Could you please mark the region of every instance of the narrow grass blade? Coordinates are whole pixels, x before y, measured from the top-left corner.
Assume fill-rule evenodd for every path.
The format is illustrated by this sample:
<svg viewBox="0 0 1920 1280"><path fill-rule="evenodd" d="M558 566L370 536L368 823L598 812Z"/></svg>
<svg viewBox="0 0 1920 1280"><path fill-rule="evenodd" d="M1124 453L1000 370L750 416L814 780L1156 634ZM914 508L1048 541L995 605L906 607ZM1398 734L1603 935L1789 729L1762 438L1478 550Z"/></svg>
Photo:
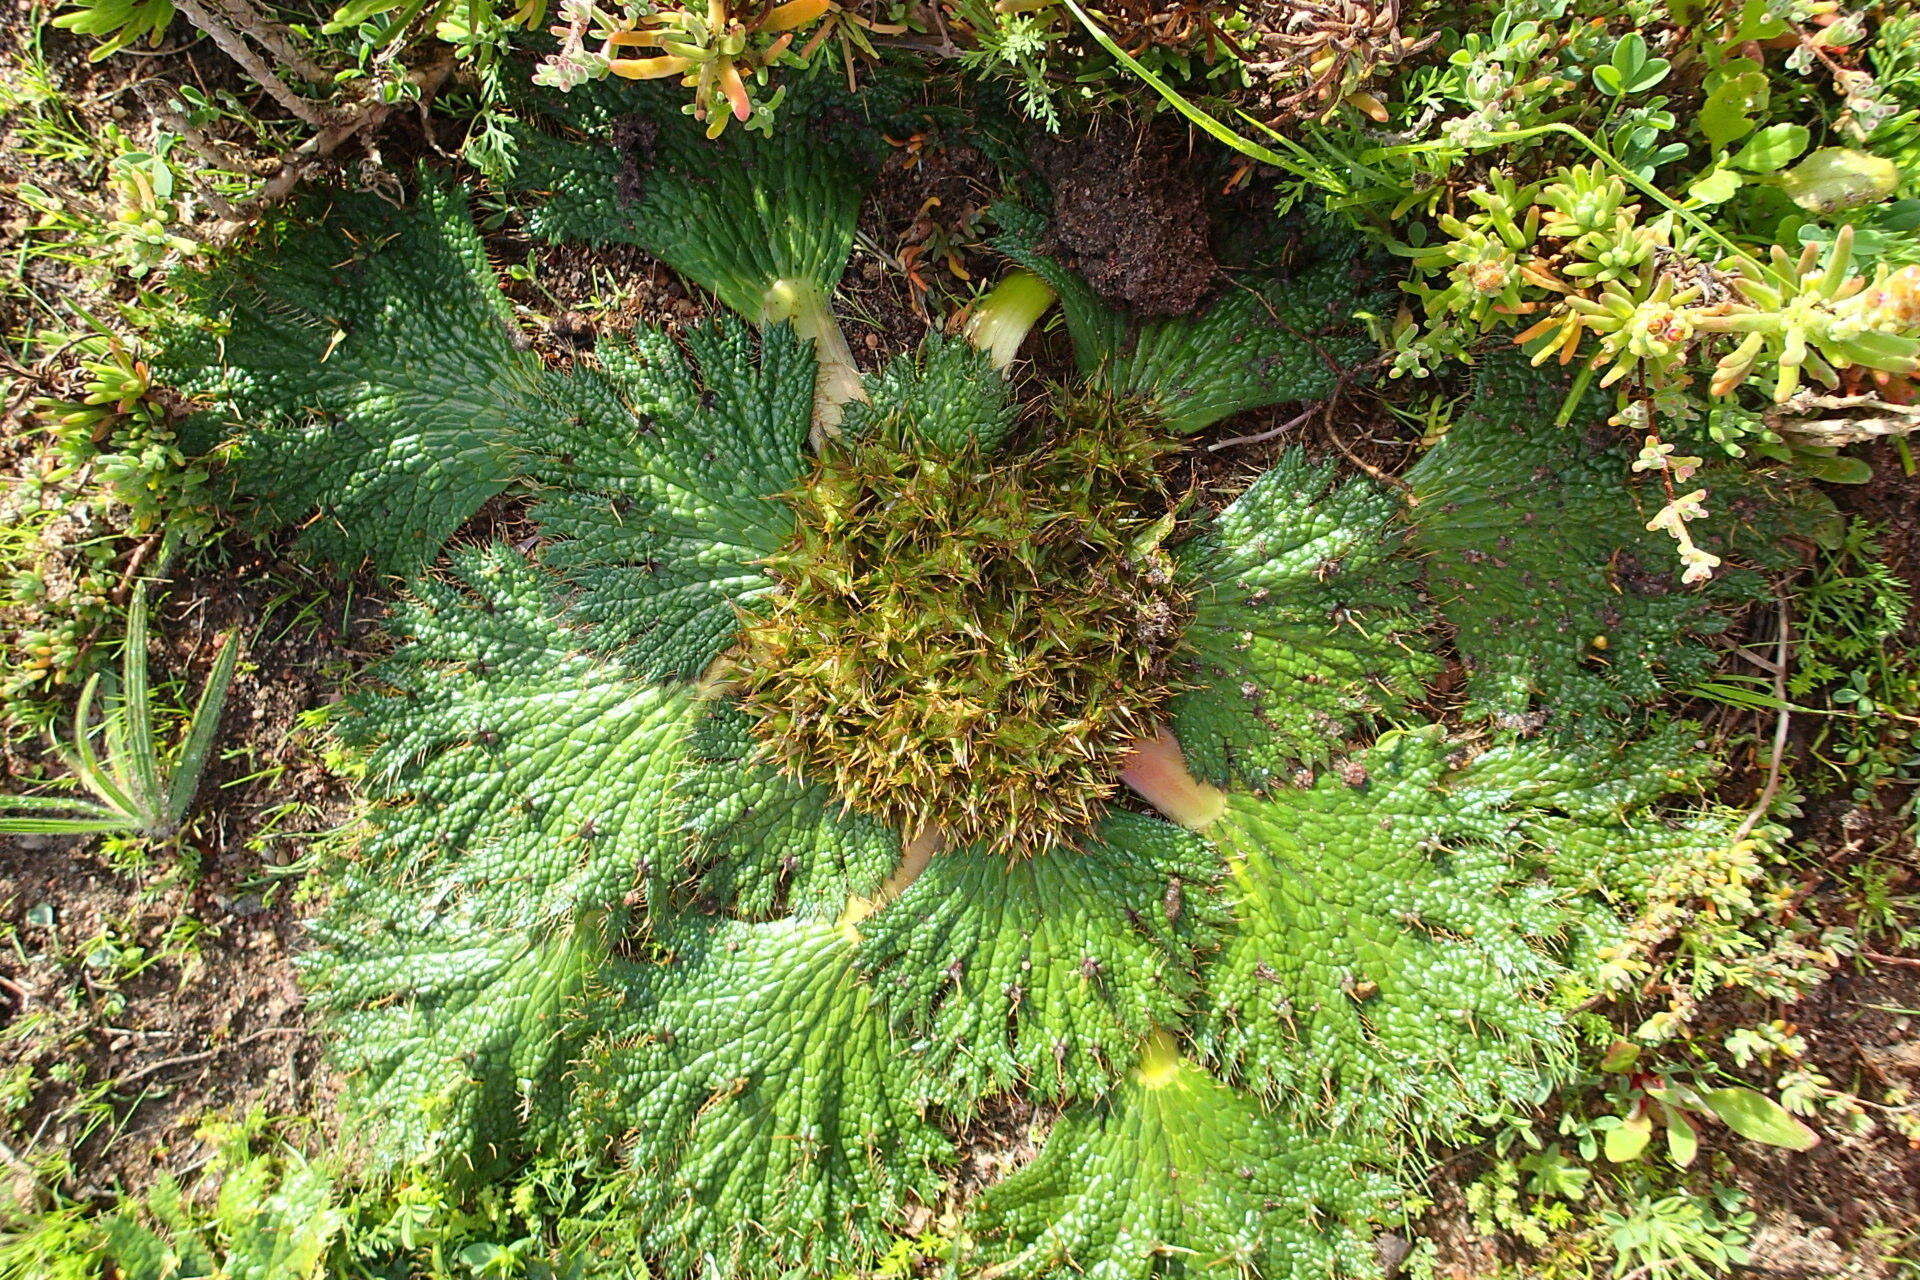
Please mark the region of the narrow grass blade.
<svg viewBox="0 0 1920 1280"><path fill-rule="evenodd" d="M124 782L138 802L141 815L158 817L163 814L164 797L153 733L152 710L147 664L148 604L145 583L135 586L128 612L128 621L122 661L122 689L119 710L127 758L111 762L125 769Z"/></svg>
<svg viewBox="0 0 1920 1280"><path fill-rule="evenodd" d="M92 802L67 796L0 796L0 811L14 810L29 811L63 811L71 813L76 810L98 809L103 813L110 812L102 806L96 805Z"/></svg>
<svg viewBox="0 0 1920 1280"><path fill-rule="evenodd" d="M42 818L0 818L0 834L15 835L75 835L132 830L131 824L119 818L78 820Z"/></svg>
<svg viewBox="0 0 1920 1280"><path fill-rule="evenodd" d="M1125 50L1074 0L1062 1L1087 31L1105 50L1156 91L1181 114L1211 136L1244 155L1336 191L1342 186L1307 154L1307 160L1280 154L1236 132L1188 100ZM1275 140L1297 151L1297 145L1275 133Z"/></svg>
<svg viewBox="0 0 1920 1280"><path fill-rule="evenodd" d="M177 828L184 818L198 786L221 716L234 674L240 646L237 632L229 632L223 639L212 670L192 715L187 736L175 765L168 789L164 816L169 830Z"/></svg>
<svg viewBox="0 0 1920 1280"><path fill-rule="evenodd" d="M22 817L0 817L0 834L17 835L70 835L129 830L134 825L125 819L117 816L93 818Z"/></svg>
<svg viewBox="0 0 1920 1280"><path fill-rule="evenodd" d="M84 683L76 708L74 720L74 754L70 762L80 780L111 808L125 815L130 823L135 822L141 811L102 764L93 749L91 719L92 704L100 683L100 676L96 673Z"/></svg>
<svg viewBox="0 0 1920 1280"><path fill-rule="evenodd" d="M0 796L0 834L75 834L126 829L130 825L125 817L103 806L71 797L53 796ZM65 815L56 817L33 815L55 812ZM6 810L27 811L23 814L6 814Z"/></svg>

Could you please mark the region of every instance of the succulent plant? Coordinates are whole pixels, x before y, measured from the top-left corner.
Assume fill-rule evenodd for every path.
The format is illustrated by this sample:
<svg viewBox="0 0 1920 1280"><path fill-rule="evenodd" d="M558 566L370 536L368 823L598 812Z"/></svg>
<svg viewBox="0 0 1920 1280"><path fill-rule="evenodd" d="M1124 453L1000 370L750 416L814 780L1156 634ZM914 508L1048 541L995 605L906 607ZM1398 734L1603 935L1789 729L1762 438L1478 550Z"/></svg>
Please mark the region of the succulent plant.
<svg viewBox="0 0 1920 1280"><path fill-rule="evenodd" d="M1808 375L1829 386L1836 385L1838 371L1858 365L1902 376L1920 370L1920 339L1874 325L1883 316L1862 302L1868 281L1851 272L1852 227L1841 227L1824 259L1819 245L1807 245L1797 260L1775 245L1766 265L1745 264L1733 282L1741 301L1716 308L1696 321L1699 330L1740 336L1740 340L1717 364L1712 385L1718 394L1745 379L1763 360L1774 368L1772 395L1776 403L1789 399Z"/></svg>
<svg viewBox="0 0 1920 1280"><path fill-rule="evenodd" d="M1533 190L1518 191L1510 180L1495 174L1490 187L1476 187L1466 194L1479 209L1463 219L1447 213L1438 218L1439 227L1452 238L1412 254L1415 265L1430 270L1446 270L1450 282L1443 290L1415 284L1408 286L1422 301L1430 315L1456 314L1481 323L1498 311L1514 311L1523 304L1526 273L1542 225L1540 211L1531 205Z"/></svg>
<svg viewBox="0 0 1920 1280"><path fill-rule="evenodd" d="M633 81L676 77L694 92L686 110L707 125L708 137L718 137L732 120L749 123L756 115L748 81L775 65L801 30L814 25L817 33L805 48L809 53L828 32L822 22L830 13L847 22L873 25L853 15L837 13L834 0L788 0L784 3L708 1L704 8L676 3L635 15L627 5L609 13L591 0L562 0L559 23L550 29L561 45L535 72L535 82L568 91L609 74ZM657 53L630 57L628 50L655 49ZM598 40L599 50L588 48L588 40Z"/></svg>
<svg viewBox="0 0 1920 1280"><path fill-rule="evenodd" d="M1653 365L1658 375L1683 360L1694 334L1695 318L1689 307L1702 293L1697 285L1678 290L1671 275L1648 273L1631 293L1612 283L1602 288L1596 300L1572 295L1565 304L1579 319L1580 326L1600 338L1592 363L1608 366L1599 383L1607 387L1642 366Z"/></svg>

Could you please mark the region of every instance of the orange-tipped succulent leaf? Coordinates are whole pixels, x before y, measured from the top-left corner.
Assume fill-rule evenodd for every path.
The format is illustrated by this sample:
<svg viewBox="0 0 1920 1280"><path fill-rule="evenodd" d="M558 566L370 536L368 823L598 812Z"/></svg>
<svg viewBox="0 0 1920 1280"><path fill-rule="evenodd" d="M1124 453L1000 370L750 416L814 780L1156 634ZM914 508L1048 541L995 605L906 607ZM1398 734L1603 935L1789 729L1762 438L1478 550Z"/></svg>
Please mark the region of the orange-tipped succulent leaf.
<svg viewBox="0 0 1920 1280"><path fill-rule="evenodd" d="M790 0L771 9L753 29L762 34L794 31L815 21L834 8L833 0Z"/></svg>
<svg viewBox="0 0 1920 1280"><path fill-rule="evenodd" d="M608 68L611 73L628 79L641 80L657 79L688 72L695 66L692 60L681 56L660 56L647 58L613 59L609 61Z"/></svg>
<svg viewBox="0 0 1920 1280"><path fill-rule="evenodd" d="M732 105L732 113L737 120L744 122L751 116L752 105L747 88L736 64L729 59L720 65L717 71L717 83L719 88Z"/></svg>

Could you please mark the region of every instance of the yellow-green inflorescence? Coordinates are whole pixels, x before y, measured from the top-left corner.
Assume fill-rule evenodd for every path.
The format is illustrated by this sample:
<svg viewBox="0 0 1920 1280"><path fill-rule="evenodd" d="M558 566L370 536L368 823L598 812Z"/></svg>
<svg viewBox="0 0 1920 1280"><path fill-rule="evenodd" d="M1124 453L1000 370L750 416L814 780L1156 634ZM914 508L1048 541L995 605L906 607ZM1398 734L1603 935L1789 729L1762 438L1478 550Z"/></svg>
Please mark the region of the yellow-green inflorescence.
<svg viewBox="0 0 1920 1280"><path fill-rule="evenodd" d="M952 841L1019 856L1073 841L1115 791L1128 747L1150 732L1172 690L1168 667L1189 610L1160 544L1169 525L1159 463L1180 445L1139 405L1059 397L1027 448L940 447L899 420L826 447L807 481L786 496L796 515L796 532L764 567L782 585L744 618L737 689L769 753L787 769L828 784L846 801L910 833L936 827Z"/></svg>

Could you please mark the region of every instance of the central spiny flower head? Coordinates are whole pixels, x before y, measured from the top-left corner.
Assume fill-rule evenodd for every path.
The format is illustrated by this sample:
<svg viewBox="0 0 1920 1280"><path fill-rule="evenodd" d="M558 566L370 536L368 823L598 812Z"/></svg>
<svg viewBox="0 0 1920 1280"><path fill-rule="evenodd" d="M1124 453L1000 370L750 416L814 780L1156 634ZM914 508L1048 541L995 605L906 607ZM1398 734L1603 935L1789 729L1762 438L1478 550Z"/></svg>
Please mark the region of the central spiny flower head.
<svg viewBox="0 0 1920 1280"><path fill-rule="evenodd" d="M806 482L785 497L797 514L795 535L764 566L781 586L744 620L739 687L762 741L783 767L830 784L844 801L912 833L935 825L956 843L977 843L1015 857L1072 840L1115 791L1128 746L1149 733L1170 693L1167 665L1186 616L1186 601L1159 546L1166 527L1158 461L1177 446L1134 406L1062 401L1051 437L1023 450L939 445L906 422L885 423L856 440L830 442Z"/></svg>

